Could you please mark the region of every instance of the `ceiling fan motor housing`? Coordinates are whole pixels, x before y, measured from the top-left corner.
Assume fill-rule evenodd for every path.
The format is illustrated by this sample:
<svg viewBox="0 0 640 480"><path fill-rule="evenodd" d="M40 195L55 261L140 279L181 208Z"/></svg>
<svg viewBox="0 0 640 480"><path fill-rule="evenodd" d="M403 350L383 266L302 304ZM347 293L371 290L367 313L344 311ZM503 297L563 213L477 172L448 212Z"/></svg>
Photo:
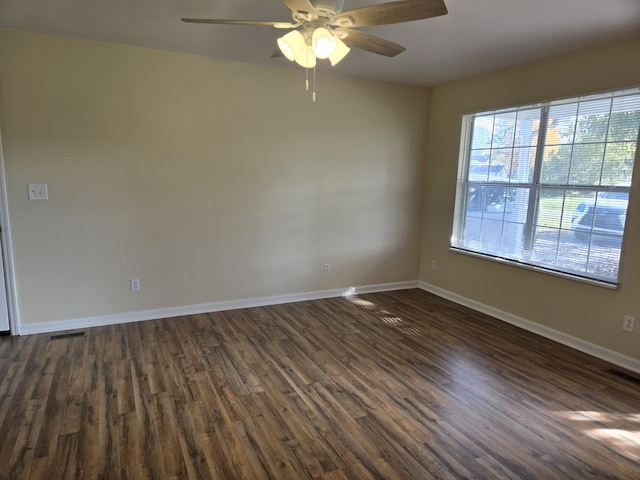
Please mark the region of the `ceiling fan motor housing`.
<svg viewBox="0 0 640 480"><path fill-rule="evenodd" d="M344 0L311 0L311 3L317 12L320 17L329 17L335 14L343 11L344 4Z"/></svg>

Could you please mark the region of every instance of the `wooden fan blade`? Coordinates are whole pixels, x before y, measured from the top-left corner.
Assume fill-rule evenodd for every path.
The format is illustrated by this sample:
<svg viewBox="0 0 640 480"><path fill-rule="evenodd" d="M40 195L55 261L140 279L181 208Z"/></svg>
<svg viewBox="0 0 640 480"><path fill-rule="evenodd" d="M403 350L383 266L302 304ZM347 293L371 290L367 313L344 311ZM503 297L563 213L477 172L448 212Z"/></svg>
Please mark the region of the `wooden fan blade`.
<svg viewBox="0 0 640 480"><path fill-rule="evenodd" d="M389 57L393 57L406 50L406 48L389 40L360 31L346 28L340 28L335 31L349 34L341 40L348 46L360 49Z"/></svg>
<svg viewBox="0 0 640 480"><path fill-rule="evenodd" d="M379 4L340 13L335 16L332 21L332 25L346 27L358 27L376 25L382 25L407 22L439 16L447 14L448 12L443 0L402 0L388 3Z"/></svg>
<svg viewBox="0 0 640 480"><path fill-rule="evenodd" d="M182 18L181 21L189 23L216 24L241 25L247 25L270 26L276 28L286 29L289 28L294 28L298 25L292 23L286 22L274 22L262 21L240 20L207 19Z"/></svg>
<svg viewBox="0 0 640 480"><path fill-rule="evenodd" d="M306 16L308 20L316 20L318 17L317 13L312 3L308 0L283 0L283 3L293 12L299 12Z"/></svg>
<svg viewBox="0 0 640 480"><path fill-rule="evenodd" d="M275 58L284 57L284 55L279 48L272 53L271 58Z"/></svg>

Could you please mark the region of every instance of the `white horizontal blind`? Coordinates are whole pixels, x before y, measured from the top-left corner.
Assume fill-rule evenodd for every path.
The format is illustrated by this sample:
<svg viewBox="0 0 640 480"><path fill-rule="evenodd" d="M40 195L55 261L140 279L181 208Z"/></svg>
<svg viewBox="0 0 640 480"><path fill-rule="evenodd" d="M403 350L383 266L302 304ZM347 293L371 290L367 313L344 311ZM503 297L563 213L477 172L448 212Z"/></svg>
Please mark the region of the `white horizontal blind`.
<svg viewBox="0 0 640 480"><path fill-rule="evenodd" d="M614 285L619 283L620 257L640 124L640 88L620 91L509 109L472 114L464 116L453 231L451 245L454 250L464 251L553 272Z"/></svg>

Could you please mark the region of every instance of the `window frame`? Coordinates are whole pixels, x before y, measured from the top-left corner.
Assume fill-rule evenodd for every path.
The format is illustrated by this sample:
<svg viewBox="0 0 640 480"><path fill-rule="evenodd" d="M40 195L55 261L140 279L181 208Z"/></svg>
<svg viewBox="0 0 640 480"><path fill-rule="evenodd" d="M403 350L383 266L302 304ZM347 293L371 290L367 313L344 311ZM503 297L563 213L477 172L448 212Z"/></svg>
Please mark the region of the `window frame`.
<svg viewBox="0 0 640 480"><path fill-rule="evenodd" d="M449 249L454 252L491 260L501 263L615 289L620 287L624 260L624 248L626 239L629 213L628 208L635 182L634 177L640 155L640 128L636 140L636 146L629 186L593 184L572 184L568 177L566 183L546 183L542 181L543 158L547 144L547 129L550 109L555 106L565 104L577 104L600 95L613 100L617 96L640 95L640 87L633 87L598 94L569 98L557 101L549 101L515 107L463 114L462 120L453 225ZM627 205L617 258L616 278L574 271L566 267L553 268L531 259L538 229L538 217L540 213L540 193L544 190L557 190L563 193L562 215L566 214L564 207L567 192L594 192L594 211L597 207L597 200L604 192L624 192L627 196ZM483 181L470 179L470 170L472 165L474 122L483 116L493 116L494 122L498 115L524 112L528 110L540 110L537 137L535 144L535 159L531 178L525 182L519 181L513 182L510 174L505 181L491 181L490 162L487 166L487 178ZM524 189L528 194L526 221L522 225L523 231L522 235L523 245L519 251L524 252L524 258L514 258L504 254L501 245L499 254L490 253L486 247L474 249L463 245L467 240L464 235L468 215L469 193L472 186L479 186L483 188L505 188ZM582 144L573 138L571 142L572 148ZM605 147L614 142L607 138L602 143ZM508 223L503 215L501 222L503 230ZM589 235L594 235L595 223L592 223ZM491 150L496 131L491 132ZM604 168L604 159L600 169L601 181ZM555 249L557 256L560 243L559 239ZM510 148L516 150L515 142ZM607 120L610 122L611 109ZM505 210L507 200L503 200ZM559 225L559 233L564 229Z"/></svg>

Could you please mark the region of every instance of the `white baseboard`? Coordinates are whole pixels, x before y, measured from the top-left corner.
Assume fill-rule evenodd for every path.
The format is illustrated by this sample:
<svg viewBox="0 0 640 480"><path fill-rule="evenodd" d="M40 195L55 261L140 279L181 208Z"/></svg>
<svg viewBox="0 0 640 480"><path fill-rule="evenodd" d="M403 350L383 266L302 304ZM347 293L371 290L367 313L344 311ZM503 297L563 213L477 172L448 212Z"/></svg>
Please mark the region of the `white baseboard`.
<svg viewBox="0 0 640 480"><path fill-rule="evenodd" d="M289 303L350 295L417 288L424 290L456 303L470 308L555 341L634 372L640 373L640 360L635 359L545 326L459 295L424 282L408 281L311 292L199 304L195 305L174 307L119 314L20 325L19 334L24 335L79 329L188 315Z"/></svg>
<svg viewBox="0 0 640 480"><path fill-rule="evenodd" d="M624 368L640 374L640 360L627 356L603 347L534 322L459 295L424 282L419 282L419 288L456 303L488 315L557 342Z"/></svg>
<svg viewBox="0 0 640 480"><path fill-rule="evenodd" d="M38 323L20 324L18 334L23 335L81 329L92 327L127 323L180 316L264 306L338 297L348 294L369 293L416 288L420 285L418 281L408 281L329 290L265 297L236 300L166 308L110 315Z"/></svg>

